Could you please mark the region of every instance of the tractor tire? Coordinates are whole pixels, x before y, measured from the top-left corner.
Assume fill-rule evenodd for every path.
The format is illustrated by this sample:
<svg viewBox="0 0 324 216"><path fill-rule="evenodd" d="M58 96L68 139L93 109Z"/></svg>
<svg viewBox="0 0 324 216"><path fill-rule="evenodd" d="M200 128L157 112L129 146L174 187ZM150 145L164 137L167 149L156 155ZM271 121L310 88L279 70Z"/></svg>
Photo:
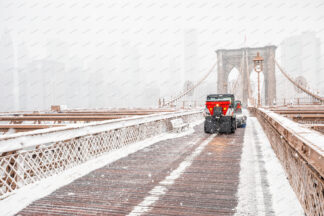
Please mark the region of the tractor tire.
<svg viewBox="0 0 324 216"><path fill-rule="evenodd" d="M210 134L210 131L207 130L206 126L204 126L204 131L206 134Z"/></svg>
<svg viewBox="0 0 324 216"><path fill-rule="evenodd" d="M205 120L204 125L204 132L208 134L211 134L212 132L212 130L211 123L208 123L210 122Z"/></svg>
<svg viewBox="0 0 324 216"><path fill-rule="evenodd" d="M236 119L232 119L231 124L231 133L235 133L235 131L237 127L236 123Z"/></svg>
<svg viewBox="0 0 324 216"><path fill-rule="evenodd" d="M242 125L241 121L237 121L237 128L241 128L242 126Z"/></svg>

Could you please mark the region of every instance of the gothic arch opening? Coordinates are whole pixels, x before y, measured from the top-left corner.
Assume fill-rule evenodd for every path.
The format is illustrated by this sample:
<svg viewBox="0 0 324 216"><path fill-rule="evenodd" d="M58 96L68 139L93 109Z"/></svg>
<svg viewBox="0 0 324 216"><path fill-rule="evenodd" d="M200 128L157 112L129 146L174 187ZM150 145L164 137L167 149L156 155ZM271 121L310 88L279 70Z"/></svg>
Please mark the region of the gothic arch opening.
<svg viewBox="0 0 324 216"><path fill-rule="evenodd" d="M237 67L232 67L234 68L229 72L227 80L227 92L235 95L236 100L242 100L242 91L243 93L242 84L242 76L240 73L239 69L235 68Z"/></svg>
<svg viewBox="0 0 324 216"><path fill-rule="evenodd" d="M257 54L258 51L264 59L262 90L262 99L265 105L272 105L276 98L276 88L275 65L275 56L276 46L267 46L263 47L252 48L230 49L226 50L222 49L216 51L217 55L217 93L228 93L230 89L228 81L228 77L233 67L240 68L240 73L243 80L239 81L242 86L242 100L243 105L247 105L249 98L253 96L249 95L249 82L250 74L255 72L253 71L250 73L253 67L253 59ZM241 96L235 96L239 99Z"/></svg>
<svg viewBox="0 0 324 216"><path fill-rule="evenodd" d="M253 102L257 103L258 93L258 73L253 70L250 73L250 82L251 96L255 101ZM261 71L260 74L260 86L261 104L265 105L265 90L264 86L265 82L265 77L263 71Z"/></svg>

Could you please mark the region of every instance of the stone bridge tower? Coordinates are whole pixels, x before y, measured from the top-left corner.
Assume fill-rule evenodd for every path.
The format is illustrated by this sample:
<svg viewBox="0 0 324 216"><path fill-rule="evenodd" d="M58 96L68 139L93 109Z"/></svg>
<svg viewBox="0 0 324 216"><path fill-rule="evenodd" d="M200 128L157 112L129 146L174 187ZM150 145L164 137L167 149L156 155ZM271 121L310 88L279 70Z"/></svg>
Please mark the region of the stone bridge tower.
<svg viewBox="0 0 324 216"><path fill-rule="evenodd" d="M217 88L218 93L224 93L228 92L227 81L228 83L228 76L231 71L234 67L238 69L242 66L241 75L243 82L243 104L247 105L249 95L249 91L250 73L254 67L253 63L253 59L257 54L258 51L264 59L264 65L263 70L264 78L265 96L264 100L266 105L271 105L276 98L276 87L275 68L275 64L274 60L275 56L276 46L269 46L254 48L228 49L221 49L216 51L217 55L218 68L217 73L218 73Z"/></svg>

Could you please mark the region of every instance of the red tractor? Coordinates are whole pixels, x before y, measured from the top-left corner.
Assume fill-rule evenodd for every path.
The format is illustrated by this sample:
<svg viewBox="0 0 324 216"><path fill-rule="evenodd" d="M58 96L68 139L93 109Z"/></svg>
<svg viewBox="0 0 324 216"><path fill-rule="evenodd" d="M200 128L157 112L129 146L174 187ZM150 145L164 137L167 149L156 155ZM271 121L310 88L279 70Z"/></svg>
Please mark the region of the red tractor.
<svg viewBox="0 0 324 216"><path fill-rule="evenodd" d="M236 115L234 111L234 103L235 99L233 94L212 94L207 96L205 115L204 129L205 133L235 133L236 127L237 129L236 122Z"/></svg>

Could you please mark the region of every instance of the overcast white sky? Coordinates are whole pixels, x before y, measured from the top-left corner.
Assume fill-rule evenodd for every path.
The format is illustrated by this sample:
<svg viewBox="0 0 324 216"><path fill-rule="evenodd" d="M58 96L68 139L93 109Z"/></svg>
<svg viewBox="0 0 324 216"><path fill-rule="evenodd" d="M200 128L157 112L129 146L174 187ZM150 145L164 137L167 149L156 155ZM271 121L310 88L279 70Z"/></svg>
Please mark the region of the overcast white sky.
<svg viewBox="0 0 324 216"><path fill-rule="evenodd" d="M271 44L279 45L282 40L288 37L306 31L313 31L324 42L324 0L286 0L282 1L272 0L251 0L247 1L231 0L161 0L157 1L147 0L19 0L0 0L0 34L6 29L10 31L16 44L26 46L30 57L35 60L49 55L49 43L57 43L64 42L59 53L85 61L90 64L108 50L112 56L120 56L116 61L119 65L123 56L134 49L122 50L123 44L128 43L133 46L141 59L140 64L141 75L147 81L158 79L157 75L169 73L168 68L172 59L181 59L170 65L181 64L182 69L184 30L193 29L197 30L198 54L197 69L203 73L207 71L216 59L215 49L263 46ZM322 54L324 54L324 46L321 46ZM196 79L203 74L198 73Z"/></svg>
<svg viewBox="0 0 324 216"><path fill-rule="evenodd" d="M324 38L324 0L287 0L283 1L269 0L251 0L247 1L227 0L198 0L194 1L186 0L161 0L157 1L145 0L56 0L19 0L15 1L1 0L1 27L14 31L16 40L27 42L28 46L33 46L31 53L35 56L40 55L45 44L52 39L57 38L68 43L73 54L88 55L84 52L80 52L80 47L91 50L104 45L114 44L122 39L131 41L140 46L143 51L148 49L151 54L155 45L163 52L171 52L183 38L183 29L194 29L198 30L199 46L199 54L205 57L214 57L213 50L220 48L233 48L242 47L245 35L247 39L246 46L263 46L269 44L278 44L286 37L305 31L316 31L319 37Z"/></svg>

